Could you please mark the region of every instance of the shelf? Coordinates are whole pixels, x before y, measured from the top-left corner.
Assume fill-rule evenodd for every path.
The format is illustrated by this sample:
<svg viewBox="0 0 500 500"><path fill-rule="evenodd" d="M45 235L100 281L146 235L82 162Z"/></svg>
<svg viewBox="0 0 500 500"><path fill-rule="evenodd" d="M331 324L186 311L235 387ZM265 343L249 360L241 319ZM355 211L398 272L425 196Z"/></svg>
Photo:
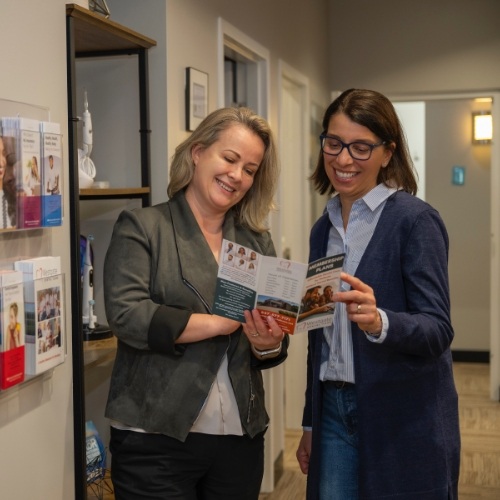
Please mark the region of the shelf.
<svg viewBox="0 0 500 500"><path fill-rule="evenodd" d="M121 188L99 189L80 189L80 200L91 199L101 199L124 198L141 198L146 195L150 193L150 187L142 187L138 188Z"/></svg>
<svg viewBox="0 0 500 500"><path fill-rule="evenodd" d="M123 51L129 49L133 50L142 49L147 49L156 45L156 41L147 37L111 20L75 4L66 4L66 14L74 20L74 25L75 47L76 54L83 52L89 53L94 52Z"/></svg>
<svg viewBox="0 0 500 500"><path fill-rule="evenodd" d="M148 64L148 49L156 45L156 41L75 4L66 4L68 89L68 142L70 169L69 174L70 198L70 218L72 273L71 288L72 305L73 419L75 442L75 500L86 500L86 443L85 439L86 401L85 374L90 375L92 368L110 365L116 356L117 340L114 336L108 339L89 340L82 328L82 302L80 237L81 221L80 210L87 207L83 200L106 200L112 207L115 200L138 199L142 207L151 205L150 170L149 87ZM122 61L124 57L133 56L137 58L139 121L137 142L140 153L140 165L130 167L137 174L140 166L140 180L135 187L117 187L110 189L79 189L78 147L78 119L76 99L78 61L86 58L95 59L109 58L115 62ZM116 87L113 82L104 82L107 89ZM115 165L114 169L121 169L123 165Z"/></svg>
<svg viewBox="0 0 500 500"><path fill-rule="evenodd" d="M84 365L85 369L105 363L109 361L114 360L117 346L117 338L114 336L108 339L84 342Z"/></svg>

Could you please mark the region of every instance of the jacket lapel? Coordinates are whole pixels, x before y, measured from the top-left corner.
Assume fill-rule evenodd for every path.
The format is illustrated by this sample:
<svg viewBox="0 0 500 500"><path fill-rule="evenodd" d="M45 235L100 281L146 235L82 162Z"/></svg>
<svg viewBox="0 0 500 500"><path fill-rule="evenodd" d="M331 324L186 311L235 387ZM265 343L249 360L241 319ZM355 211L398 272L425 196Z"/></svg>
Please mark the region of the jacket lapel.
<svg viewBox="0 0 500 500"><path fill-rule="evenodd" d="M216 278L218 271L218 264L185 198L184 192L180 192L169 201L173 230L182 277L188 282L188 286L194 287L196 291L210 307L213 303L215 290ZM228 212L223 227L224 238L236 241L236 234L232 212Z"/></svg>

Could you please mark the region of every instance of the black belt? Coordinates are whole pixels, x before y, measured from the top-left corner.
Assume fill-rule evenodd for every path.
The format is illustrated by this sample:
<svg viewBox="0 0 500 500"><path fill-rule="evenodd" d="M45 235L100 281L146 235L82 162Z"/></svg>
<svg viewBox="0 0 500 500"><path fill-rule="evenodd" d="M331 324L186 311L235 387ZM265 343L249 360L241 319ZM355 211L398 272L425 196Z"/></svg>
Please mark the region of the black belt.
<svg viewBox="0 0 500 500"><path fill-rule="evenodd" d="M328 381L324 381L324 384L331 385L333 385L335 388L340 389L354 387L355 384L350 382L342 381L334 381L326 380Z"/></svg>

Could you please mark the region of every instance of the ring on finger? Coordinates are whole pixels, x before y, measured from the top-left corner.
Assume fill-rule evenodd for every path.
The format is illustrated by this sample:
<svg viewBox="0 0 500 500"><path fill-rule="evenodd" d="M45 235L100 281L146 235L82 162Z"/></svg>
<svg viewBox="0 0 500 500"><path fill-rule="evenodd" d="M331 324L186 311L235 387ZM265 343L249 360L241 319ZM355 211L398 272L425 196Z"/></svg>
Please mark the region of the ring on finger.
<svg viewBox="0 0 500 500"><path fill-rule="evenodd" d="M361 304L357 304L357 308L356 313L359 314L361 313Z"/></svg>
<svg viewBox="0 0 500 500"><path fill-rule="evenodd" d="M259 335L259 333L257 332L253 332L255 333L250 333L250 336L254 337L258 337Z"/></svg>

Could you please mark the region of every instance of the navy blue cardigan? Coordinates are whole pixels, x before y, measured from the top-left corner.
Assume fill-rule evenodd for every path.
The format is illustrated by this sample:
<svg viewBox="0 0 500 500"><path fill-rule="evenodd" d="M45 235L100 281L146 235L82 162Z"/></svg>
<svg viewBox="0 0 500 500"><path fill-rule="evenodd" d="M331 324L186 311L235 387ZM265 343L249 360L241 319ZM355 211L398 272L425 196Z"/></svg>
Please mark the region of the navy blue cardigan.
<svg viewBox="0 0 500 500"><path fill-rule="evenodd" d="M374 289L377 305L387 313L389 324L387 338L380 344L370 342L356 324L352 324L353 351L358 405L360 455L359 484L360 499L441 500L456 499L459 472L460 440L458 417L458 399L453 378L450 346L454 334L450 319L449 291L447 265L448 257L448 235L438 212L426 203L404 192L398 191L388 199L374 233L356 272L356 276ZM321 329L309 332L308 377L303 425L313 427L313 446L308 481L308 500L316 500L318 496L318 444L321 438L318 432L321 412L321 385L319 375L321 349L324 338ZM325 255L331 223L326 212L314 225L310 238L310 262Z"/></svg>

